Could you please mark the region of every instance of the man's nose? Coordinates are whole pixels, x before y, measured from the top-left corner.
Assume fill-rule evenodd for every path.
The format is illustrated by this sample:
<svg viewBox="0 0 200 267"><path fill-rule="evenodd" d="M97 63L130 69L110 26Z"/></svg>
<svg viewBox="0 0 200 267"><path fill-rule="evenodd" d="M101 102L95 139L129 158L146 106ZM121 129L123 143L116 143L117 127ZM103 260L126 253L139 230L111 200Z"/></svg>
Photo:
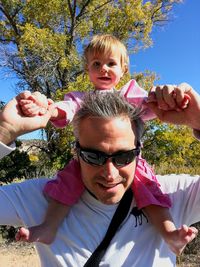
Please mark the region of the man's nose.
<svg viewBox="0 0 200 267"><path fill-rule="evenodd" d="M104 177L107 181L112 182L119 176L119 171L113 163L111 159L108 159L104 165L103 168L104 166L103 175Z"/></svg>

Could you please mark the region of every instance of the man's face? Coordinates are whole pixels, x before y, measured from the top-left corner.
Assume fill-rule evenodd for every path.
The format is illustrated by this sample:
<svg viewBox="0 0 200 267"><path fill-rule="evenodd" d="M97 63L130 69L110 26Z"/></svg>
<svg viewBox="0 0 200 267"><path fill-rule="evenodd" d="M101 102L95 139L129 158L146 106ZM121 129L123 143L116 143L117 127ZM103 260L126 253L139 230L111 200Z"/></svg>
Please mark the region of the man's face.
<svg viewBox="0 0 200 267"><path fill-rule="evenodd" d="M100 151L108 154L112 154L118 152L127 151L135 148L135 136L129 118L125 117L121 117L112 119L92 118L87 118L81 121L79 132L80 134L79 142L81 147L85 149L91 149ZM96 196L96 198L105 204L114 204L119 202L127 189L132 183L135 171L136 164L136 160L123 167L118 167L113 164L111 159L109 158L103 166L97 166L91 165L87 163L80 157L79 159L81 167L82 179L87 189Z"/></svg>

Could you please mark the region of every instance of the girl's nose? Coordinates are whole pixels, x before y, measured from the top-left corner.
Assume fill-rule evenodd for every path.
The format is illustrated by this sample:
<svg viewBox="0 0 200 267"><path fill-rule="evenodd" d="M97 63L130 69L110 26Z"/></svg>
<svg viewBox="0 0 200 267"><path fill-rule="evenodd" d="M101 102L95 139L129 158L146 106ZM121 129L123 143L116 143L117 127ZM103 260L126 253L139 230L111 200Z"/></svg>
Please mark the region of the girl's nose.
<svg viewBox="0 0 200 267"><path fill-rule="evenodd" d="M105 64L104 63L101 67L101 69L100 69L102 73L104 73L108 71L108 66Z"/></svg>

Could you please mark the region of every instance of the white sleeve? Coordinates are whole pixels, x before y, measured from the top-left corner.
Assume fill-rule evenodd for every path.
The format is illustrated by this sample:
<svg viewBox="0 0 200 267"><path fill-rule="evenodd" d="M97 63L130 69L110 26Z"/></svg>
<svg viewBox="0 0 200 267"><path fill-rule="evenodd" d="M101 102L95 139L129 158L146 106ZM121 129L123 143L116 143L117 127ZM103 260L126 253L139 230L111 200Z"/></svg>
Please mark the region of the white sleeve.
<svg viewBox="0 0 200 267"><path fill-rule="evenodd" d="M47 181L47 179L43 179L32 179L19 183L15 183L7 185L0 186L0 225L7 225L20 226L25 225L29 227L30 226L36 225L41 223L43 219L45 211L47 207L47 203L43 195L43 188Z"/></svg>
<svg viewBox="0 0 200 267"><path fill-rule="evenodd" d="M11 152L15 150L16 146L15 148L15 143L13 143L9 146L6 145L0 141L0 159L6 156L11 153Z"/></svg>
<svg viewBox="0 0 200 267"><path fill-rule="evenodd" d="M45 179L34 179L32 180L27 180L21 183L15 183L7 185L0 186L0 225L11 225L16 226L27 225L27 226L41 223L41 218L43 218L43 211L42 206L44 207L46 201L43 195L43 187L47 180ZM0 142L0 159L4 157L10 153L15 150L15 145L14 143L8 146Z"/></svg>
<svg viewBox="0 0 200 267"><path fill-rule="evenodd" d="M17 210L13 204L15 200L14 198L13 201L12 201L4 190L6 186L1 186L0 189L0 225L5 225L20 226L20 225L22 226L23 224L17 212Z"/></svg>
<svg viewBox="0 0 200 267"><path fill-rule="evenodd" d="M173 174L171 175L157 176L163 192L168 193L172 201L172 206L171 210L173 219L175 220L178 226L185 224L190 225L200 221L200 176L196 175L197 176L191 176L186 174L182 174L178 175Z"/></svg>

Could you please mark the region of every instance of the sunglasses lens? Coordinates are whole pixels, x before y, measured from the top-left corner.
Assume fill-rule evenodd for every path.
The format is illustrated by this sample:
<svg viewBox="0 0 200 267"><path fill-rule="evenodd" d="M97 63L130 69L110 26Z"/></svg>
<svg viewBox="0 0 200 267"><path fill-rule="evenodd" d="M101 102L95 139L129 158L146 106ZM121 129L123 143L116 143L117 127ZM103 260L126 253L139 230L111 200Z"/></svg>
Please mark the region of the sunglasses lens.
<svg viewBox="0 0 200 267"><path fill-rule="evenodd" d="M104 158L99 156L98 153L85 151L81 151L81 154L80 154L84 161L85 161L90 164L97 165L103 165L104 160L105 160Z"/></svg>
<svg viewBox="0 0 200 267"><path fill-rule="evenodd" d="M114 161L114 163L118 166L124 166L130 164L134 159L136 155L136 153L135 153L136 151L130 151L128 152L122 153L113 157Z"/></svg>
<svg viewBox="0 0 200 267"><path fill-rule="evenodd" d="M112 155L108 155L100 151L90 150L85 150L80 147L79 143L77 143L78 153L79 155L86 163L97 166L103 166L110 157L113 163L114 164L119 167L122 167L129 164L133 161L134 161L135 157L139 155L140 149L138 148L134 149L129 151L121 152L117 154Z"/></svg>

